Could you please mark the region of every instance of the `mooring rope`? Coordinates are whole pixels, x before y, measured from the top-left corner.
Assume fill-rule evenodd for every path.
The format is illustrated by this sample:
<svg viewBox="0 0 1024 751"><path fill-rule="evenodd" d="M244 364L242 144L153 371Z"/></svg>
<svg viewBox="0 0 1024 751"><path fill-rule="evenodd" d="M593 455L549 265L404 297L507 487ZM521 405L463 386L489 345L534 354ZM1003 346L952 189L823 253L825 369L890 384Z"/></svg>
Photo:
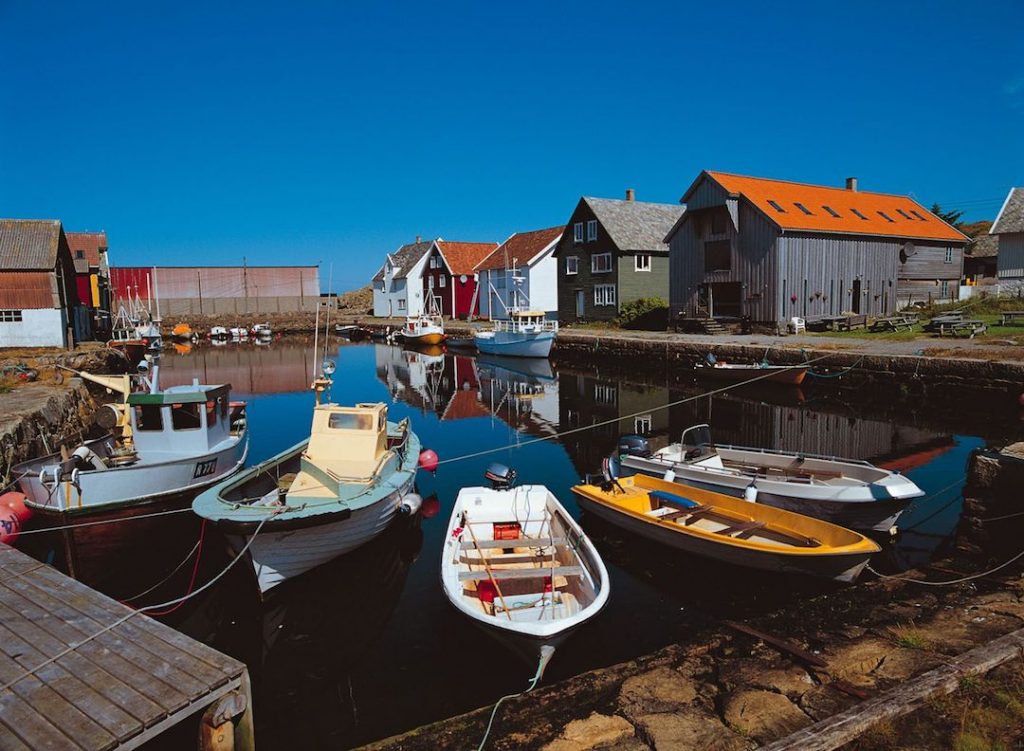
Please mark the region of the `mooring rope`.
<svg viewBox="0 0 1024 751"><path fill-rule="evenodd" d="M535 688L541 679L548 663L554 654L555 648L547 645L541 647L537 670L528 687L523 691L503 696L496 702L493 708L482 739L476 751L483 751L491 731L496 714L501 704L506 700L527 694Z"/></svg>
<svg viewBox="0 0 1024 751"><path fill-rule="evenodd" d="M158 611L184 602L198 595L211 587L218 581L246 554L267 520L265 518L258 526L249 539L233 560L228 563L223 570L201 587L181 597L162 603L133 610L112 623L52 656L33 668L23 671L16 677L0 686L0 693L10 689L17 683L78 649L78 648L110 631L138 614L144 614L150 611Z"/></svg>
<svg viewBox="0 0 1024 751"><path fill-rule="evenodd" d="M986 571L952 580L937 582L892 575L881 574L867 563L866 568L881 579L905 581L911 583L919 584L929 586L942 586L953 585L963 583L990 575L1010 565L1016 561L1024 557L1024 549L1022 551L1006 561Z"/></svg>

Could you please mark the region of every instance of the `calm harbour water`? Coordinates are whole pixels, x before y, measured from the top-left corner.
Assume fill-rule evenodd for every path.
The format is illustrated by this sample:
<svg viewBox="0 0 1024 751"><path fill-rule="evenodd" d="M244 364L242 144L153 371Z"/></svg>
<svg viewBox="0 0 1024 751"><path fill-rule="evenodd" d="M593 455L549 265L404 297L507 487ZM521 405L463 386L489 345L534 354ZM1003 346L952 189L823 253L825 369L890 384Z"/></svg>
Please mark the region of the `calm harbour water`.
<svg viewBox="0 0 1024 751"><path fill-rule="evenodd" d="M386 401L393 421L408 416L421 441L444 460L503 446L498 452L442 465L435 475L420 472L418 489L427 502L419 525L400 525L364 548L284 586L260 605L242 564L195 605L168 619L176 627L246 661L254 677L259 748L339 748L357 745L491 703L501 695L523 689L534 669L455 613L444 599L439 582L439 556L448 515L459 487L482 484L484 469L495 460L517 468L521 482L547 484L574 515L580 515L569 488L611 451L620 433L643 431L659 446L693 423L710 422L716 441L870 459L903 470L928 493L900 521L906 532L880 554L875 566L892 571L924 563L951 544L960 512L959 486L971 450L1019 430L1015 410L978 416L976 409L920 402L871 404L833 387L811 383L803 392L775 388L696 399L663 410L658 408L701 394L699 385L667 386L654 377L606 378L587 368L415 352L378 344L331 344L337 367L333 397L339 402ZM607 609L563 645L548 669L546 683L654 651L719 618L744 618L832 590L833 584L727 567L658 548L585 516L581 519L609 566L612 592ZM265 347L231 346L164 355L162 383L231 382L235 397L247 399L251 435L250 464L260 461L308 436L311 406L312 343L281 342ZM206 534L201 582L221 568L226 558L215 532ZM555 439L557 432L596 424L600 426ZM180 581L167 598L185 591Z"/></svg>

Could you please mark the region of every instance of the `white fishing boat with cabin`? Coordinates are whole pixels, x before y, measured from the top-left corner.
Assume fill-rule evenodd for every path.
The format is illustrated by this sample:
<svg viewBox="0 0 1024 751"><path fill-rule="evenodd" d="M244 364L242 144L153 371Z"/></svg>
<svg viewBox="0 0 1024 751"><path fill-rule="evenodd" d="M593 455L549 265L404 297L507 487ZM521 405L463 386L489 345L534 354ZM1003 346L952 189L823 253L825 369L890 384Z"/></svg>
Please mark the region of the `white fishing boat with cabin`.
<svg viewBox="0 0 1024 751"><path fill-rule="evenodd" d="M646 438L635 435L621 436L619 445L622 466L649 475L738 497L751 496L759 503L811 516L856 529L889 532L896 526L899 516L911 500L925 494L913 481L897 472L876 467L868 462L765 449L712 444L709 425L700 423L685 430L679 442L653 452Z"/></svg>
<svg viewBox="0 0 1024 751"><path fill-rule="evenodd" d="M97 376L85 373L77 374L122 395L121 402L103 406L96 422L112 432L74 447L14 466L27 505L43 516L77 518L90 515L129 512L183 492L201 489L228 477L243 466L249 445L244 403L230 401L230 385L205 385L198 382L162 389L158 387L159 366L153 366L151 379L141 379L147 390L134 391L130 376Z"/></svg>
<svg viewBox="0 0 1024 751"><path fill-rule="evenodd" d="M493 464L486 474L493 486L463 488L455 501L442 552L441 579L447 599L460 612L533 661L558 645L575 629L594 616L605 606L610 592L607 571L595 546L548 488L537 484L514 487L515 471Z"/></svg>

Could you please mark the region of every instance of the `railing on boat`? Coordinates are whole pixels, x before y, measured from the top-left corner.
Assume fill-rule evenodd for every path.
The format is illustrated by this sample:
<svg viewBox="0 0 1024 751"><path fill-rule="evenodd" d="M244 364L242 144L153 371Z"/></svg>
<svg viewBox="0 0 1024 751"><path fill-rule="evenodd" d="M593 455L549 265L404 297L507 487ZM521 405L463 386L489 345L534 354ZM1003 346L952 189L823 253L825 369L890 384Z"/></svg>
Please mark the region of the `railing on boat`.
<svg viewBox="0 0 1024 751"><path fill-rule="evenodd" d="M493 320L493 330L496 332L515 333L537 333L546 332L557 333L558 329L558 321L544 319L540 320L526 319L512 319L510 320Z"/></svg>

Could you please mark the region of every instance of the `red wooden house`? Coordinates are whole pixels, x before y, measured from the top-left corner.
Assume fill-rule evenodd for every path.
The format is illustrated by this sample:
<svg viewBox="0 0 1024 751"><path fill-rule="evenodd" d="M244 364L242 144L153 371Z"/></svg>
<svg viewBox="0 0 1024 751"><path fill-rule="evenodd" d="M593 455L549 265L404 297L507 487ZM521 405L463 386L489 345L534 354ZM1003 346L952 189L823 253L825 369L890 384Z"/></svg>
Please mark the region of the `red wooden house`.
<svg viewBox="0 0 1024 751"><path fill-rule="evenodd" d="M433 304L424 306L427 311L439 311L444 317L464 319L479 312L479 300L476 294L477 282L474 267L496 249L497 243L474 243L447 241L438 239L429 252L423 275L424 301L433 296Z"/></svg>

